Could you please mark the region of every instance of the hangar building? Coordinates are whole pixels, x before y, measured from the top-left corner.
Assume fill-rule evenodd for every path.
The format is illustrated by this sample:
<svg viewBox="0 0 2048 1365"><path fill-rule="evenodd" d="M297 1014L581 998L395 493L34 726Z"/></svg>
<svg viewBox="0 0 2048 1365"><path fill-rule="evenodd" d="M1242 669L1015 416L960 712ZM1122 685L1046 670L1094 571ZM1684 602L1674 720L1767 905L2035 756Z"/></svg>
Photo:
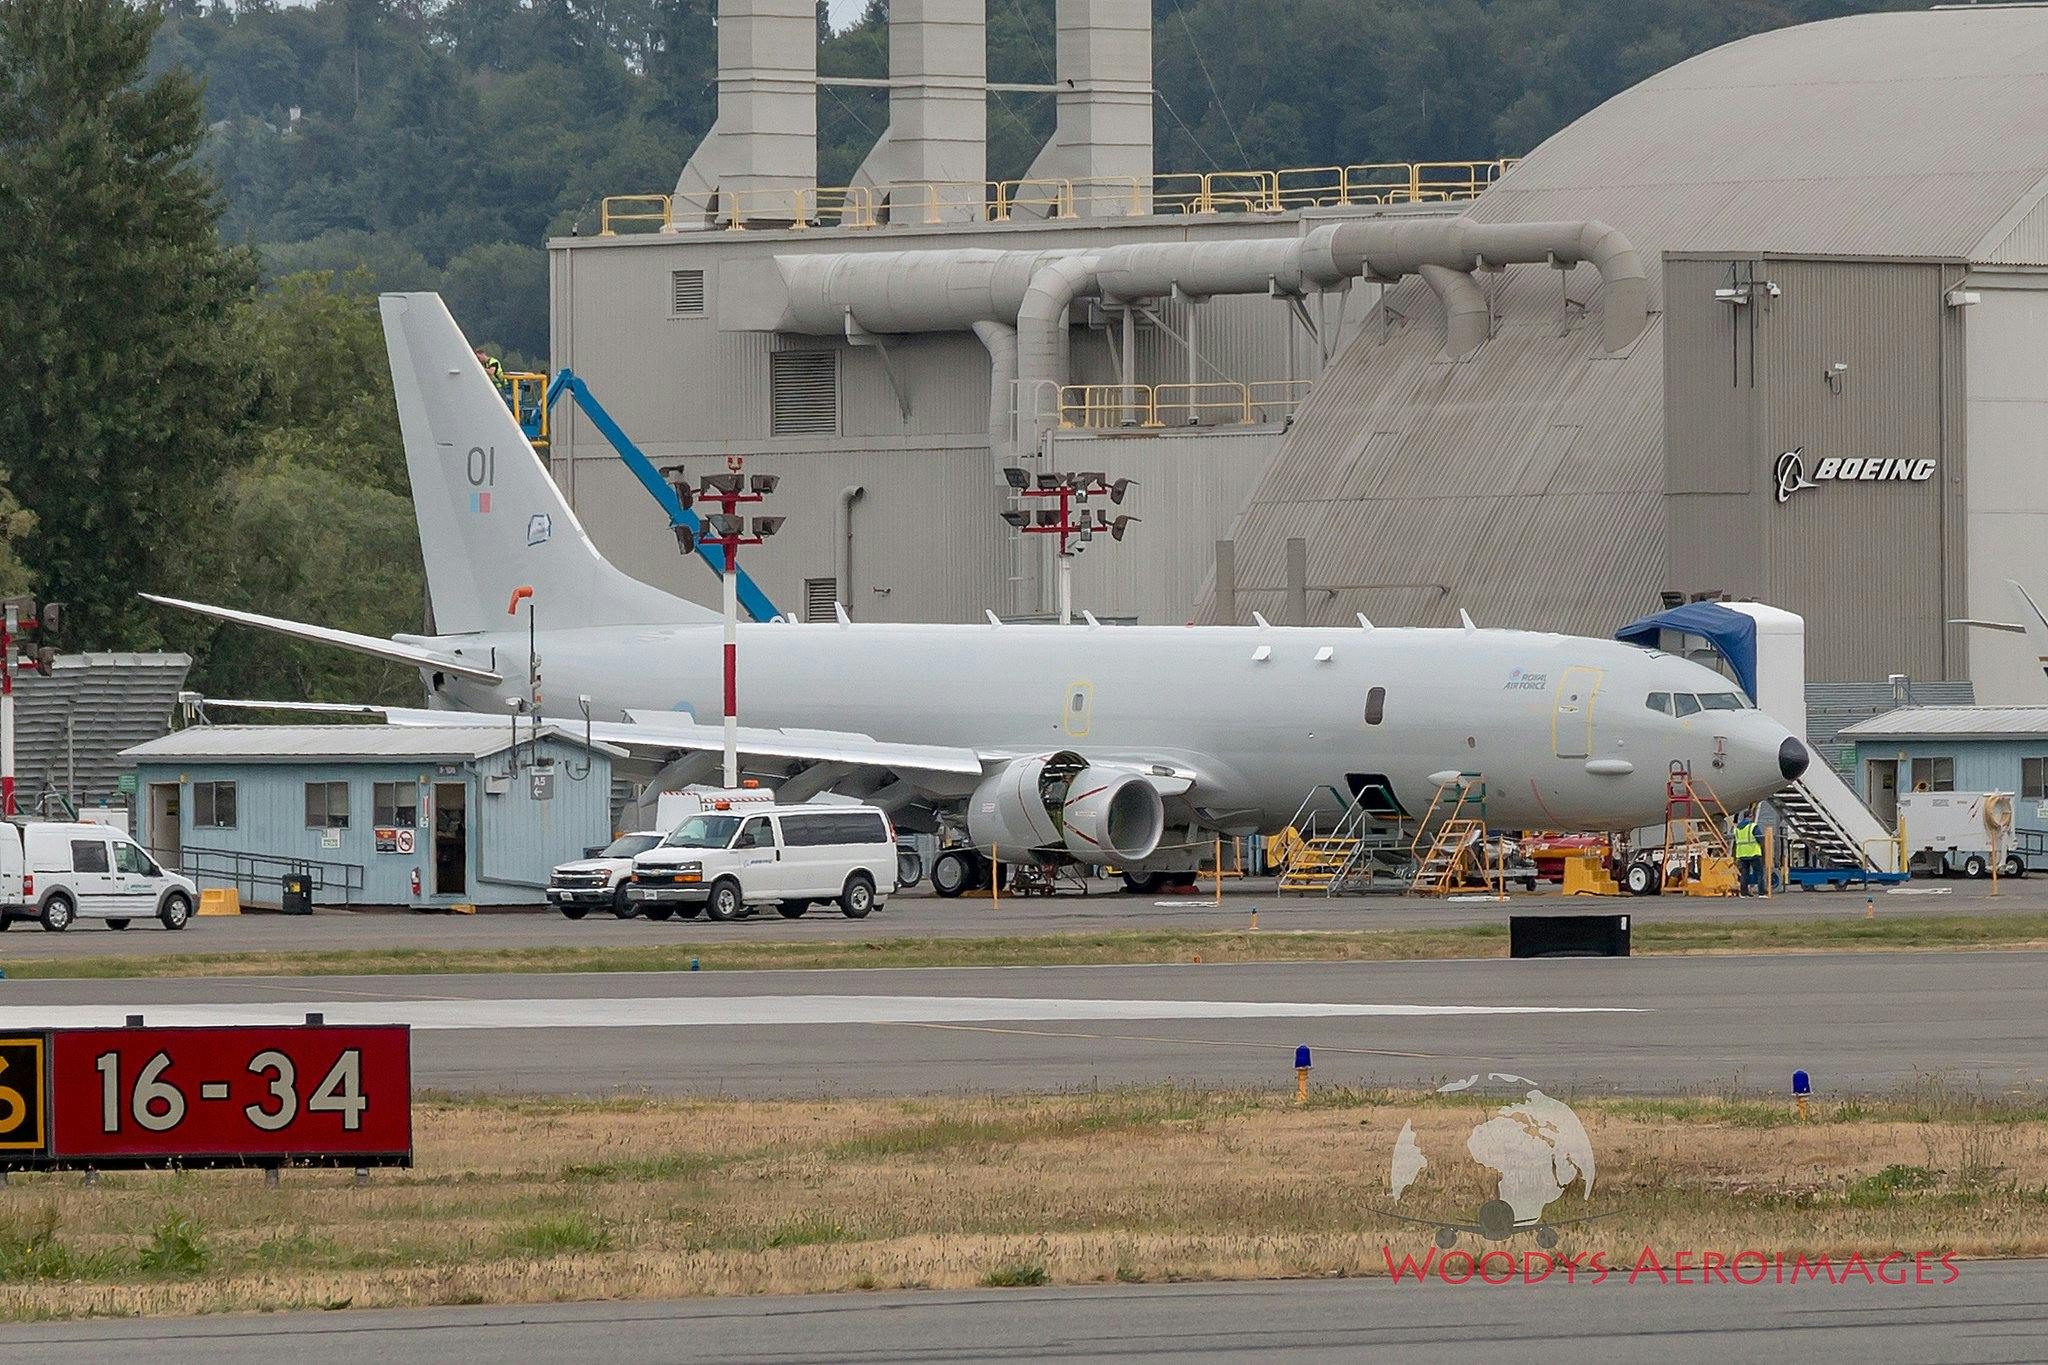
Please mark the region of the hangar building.
<svg viewBox="0 0 2048 1365"><path fill-rule="evenodd" d="M2034 548L2048 526L2048 69L2048 8L1989 6L1851 17L1754 36L1686 61L1597 107L1518 162L1157 175L1150 165L1150 6L1143 0L1060 0L1058 131L1028 178L987 183L979 135L982 0L895 0L889 129L852 187L815 186L816 71L805 0L724 0L719 125L668 195L607 202L599 233L551 242L553 361L577 371L657 462L746 455L749 469L781 475L786 530L748 565L784 612L952 621L1049 609L1047 538L1011 534L1002 470L1099 470L1140 481L1123 510L1143 519L1122 544L1094 544L1076 567L1077 605L1145 621L1272 619L1446 626L1458 620L1603 634L1657 609L1664 594L1721 593L1775 603L1807 617L1812 681L1956 680L1987 702L2038 701L2044 681L2023 635L1967 635L1953 617L2014 618L2004 578L2048 596ZM584 417L560 413L548 458L602 549L648 580L710 600L711 575L679 561L662 517Z"/></svg>

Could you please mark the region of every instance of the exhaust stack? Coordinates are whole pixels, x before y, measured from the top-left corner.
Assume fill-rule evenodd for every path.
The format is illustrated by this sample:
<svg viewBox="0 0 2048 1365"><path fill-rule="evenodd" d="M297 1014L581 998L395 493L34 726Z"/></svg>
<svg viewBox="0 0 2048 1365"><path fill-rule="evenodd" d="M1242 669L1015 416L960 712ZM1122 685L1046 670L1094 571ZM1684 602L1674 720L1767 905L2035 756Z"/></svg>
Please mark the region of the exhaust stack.
<svg viewBox="0 0 2048 1365"><path fill-rule="evenodd" d="M887 202L889 222L912 224L975 221L982 216L986 162L987 85L986 78L986 0L892 0L889 13L890 123L853 178L855 184L874 190L879 202Z"/></svg>
<svg viewBox="0 0 2048 1365"><path fill-rule="evenodd" d="M1150 214L1154 148L1153 133L1152 0L1057 0L1057 112L1054 136L1027 172L1030 179L1071 182L1077 211L1084 215ZM1034 211L1045 212L1042 189Z"/></svg>
<svg viewBox="0 0 2048 1365"><path fill-rule="evenodd" d="M711 226L732 216L735 206L750 218L774 219L795 216L798 196L817 183L817 9L814 0L718 0L718 116L712 128L684 168L676 185L673 230Z"/></svg>

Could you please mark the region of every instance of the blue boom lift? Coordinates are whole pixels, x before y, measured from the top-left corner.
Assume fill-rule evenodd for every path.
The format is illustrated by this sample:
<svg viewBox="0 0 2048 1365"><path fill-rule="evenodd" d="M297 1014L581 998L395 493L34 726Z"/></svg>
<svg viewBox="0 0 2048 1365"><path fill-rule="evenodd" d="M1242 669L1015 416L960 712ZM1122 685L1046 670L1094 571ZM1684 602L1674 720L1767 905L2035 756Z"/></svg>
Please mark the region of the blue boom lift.
<svg viewBox="0 0 2048 1365"><path fill-rule="evenodd" d="M528 438L539 449L545 449L550 441L550 411L564 392L568 393L615 450L624 464L667 514L671 528L685 528L690 532L696 553L714 573L723 576L726 555L722 547L702 541L700 519L693 510L684 507L649 458L632 441L591 392L586 382L566 367L549 382L544 375L532 373L505 373L502 392ZM775 605L743 569L737 575L738 602L755 622L768 622L779 615Z"/></svg>

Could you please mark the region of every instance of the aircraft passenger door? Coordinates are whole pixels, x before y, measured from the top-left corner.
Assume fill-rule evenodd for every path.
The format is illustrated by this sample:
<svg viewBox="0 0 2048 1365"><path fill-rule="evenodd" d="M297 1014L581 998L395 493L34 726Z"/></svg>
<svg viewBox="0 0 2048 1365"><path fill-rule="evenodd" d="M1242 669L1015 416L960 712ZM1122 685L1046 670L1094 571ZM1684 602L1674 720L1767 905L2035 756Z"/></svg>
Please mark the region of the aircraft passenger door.
<svg viewBox="0 0 2048 1365"><path fill-rule="evenodd" d="M1603 672L1595 667L1572 666L1565 670L1559 682L1553 717L1554 753L1560 758L1586 758L1591 754L1594 703Z"/></svg>

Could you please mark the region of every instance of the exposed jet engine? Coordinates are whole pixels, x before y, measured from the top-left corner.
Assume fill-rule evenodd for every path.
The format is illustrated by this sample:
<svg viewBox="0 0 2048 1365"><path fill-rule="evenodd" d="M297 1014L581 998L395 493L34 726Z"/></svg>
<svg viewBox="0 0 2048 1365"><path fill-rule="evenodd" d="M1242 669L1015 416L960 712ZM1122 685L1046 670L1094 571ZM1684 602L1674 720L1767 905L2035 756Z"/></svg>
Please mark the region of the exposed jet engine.
<svg viewBox="0 0 2048 1365"><path fill-rule="evenodd" d="M1128 770L1091 766L1078 754L1065 752L1008 761L983 779L968 804L968 830L973 843L985 852L1061 850L1088 864L1120 864L1142 861L1156 850L1164 829L1164 806L1157 789L1142 775Z"/></svg>

